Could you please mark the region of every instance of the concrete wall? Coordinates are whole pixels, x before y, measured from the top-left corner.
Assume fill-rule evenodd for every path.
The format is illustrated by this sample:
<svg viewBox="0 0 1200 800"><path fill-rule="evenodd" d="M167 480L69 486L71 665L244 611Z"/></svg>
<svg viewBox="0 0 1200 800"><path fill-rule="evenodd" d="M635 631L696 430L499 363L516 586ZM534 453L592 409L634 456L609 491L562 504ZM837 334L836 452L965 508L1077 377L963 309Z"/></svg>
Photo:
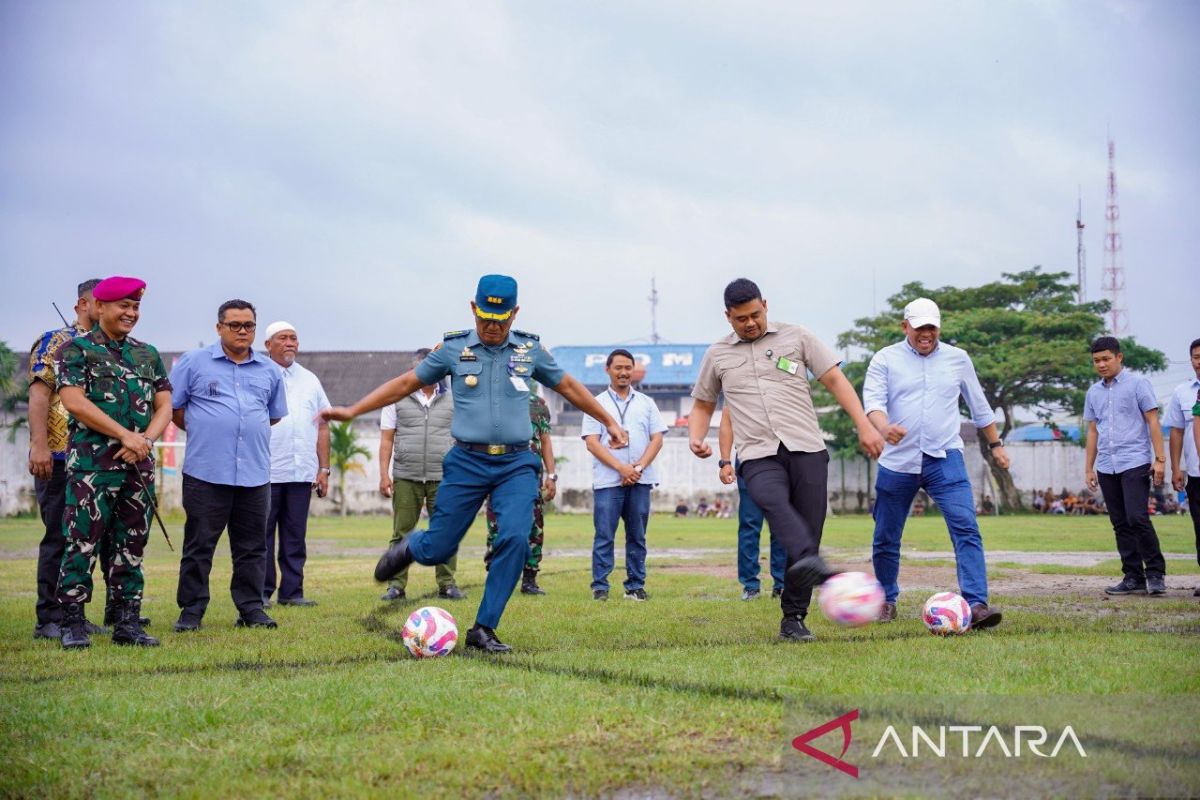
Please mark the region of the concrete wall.
<svg viewBox="0 0 1200 800"><path fill-rule="evenodd" d="M718 498L736 503L737 489L720 484L715 457L703 461L692 456L685 436L669 435L656 462L661 484L652 495L655 511L671 511L680 500L694 508L702 496L710 502ZM1068 443L1020 443L1009 446L1014 479L1028 505L1029 491L1053 486L1057 491L1065 487L1078 491L1082 486L1084 448ZM559 511L591 512L591 458L578 436L554 436L555 451L559 458ZM7 516L34 509L33 481L26 471L27 430L21 429L13 442L0 435L0 514ZM835 511L865 510L869 486L873 483L876 466L871 463L869 480L867 462L861 458L844 462L831 460L829 478L830 504ZM362 465L365 471L348 475L347 491L351 513L390 513L390 501L379 495L377 458L373 457ZM985 492L995 496L986 467L975 445L968 445L964 454L977 497ZM179 508L181 477L176 469L160 475L160 495L163 508ZM378 452L378 431L365 425L359 429L361 443L374 454ZM341 509L330 499L313 499L313 514L337 514Z"/></svg>

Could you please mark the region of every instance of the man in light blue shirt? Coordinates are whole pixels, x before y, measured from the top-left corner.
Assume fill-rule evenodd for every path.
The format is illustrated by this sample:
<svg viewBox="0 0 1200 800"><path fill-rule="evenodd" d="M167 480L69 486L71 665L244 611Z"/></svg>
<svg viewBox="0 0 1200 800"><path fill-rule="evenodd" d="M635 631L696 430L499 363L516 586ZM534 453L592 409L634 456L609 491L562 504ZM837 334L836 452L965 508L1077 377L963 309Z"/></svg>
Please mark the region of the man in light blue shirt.
<svg viewBox="0 0 1200 800"><path fill-rule="evenodd" d="M1162 437L1158 419L1158 404L1149 380L1125 371L1119 340L1110 336L1101 336L1091 346L1093 365L1101 380L1089 388L1084 403L1084 419L1088 424L1085 462L1085 482L1091 491L1101 490L1113 526L1124 575L1122 581L1106 589L1106 593L1116 595L1138 593L1165 594L1165 562L1157 535L1149 516L1148 504L1151 479L1156 486L1162 484L1165 466ZM1151 448L1155 458L1151 464Z"/></svg>
<svg viewBox="0 0 1200 800"><path fill-rule="evenodd" d="M635 362L631 352L616 348L606 359L606 371L610 378L610 387L594 397L628 434L628 445L620 448L609 447L600 440L605 428L592 417L584 417L581 432L588 450L593 456L594 520L594 537L592 563L593 580L591 585L594 600L607 600L609 592L608 577L614 566L614 539L618 522L624 520L626 543L626 563L625 598L637 601L647 600L645 589L646 529L649 517L651 488L658 483L653 463L663 444L663 435L667 429L653 400L631 387Z"/></svg>
<svg viewBox="0 0 1200 800"><path fill-rule="evenodd" d="M973 493L965 467L959 417L959 397L965 397L976 427L991 449L997 464L1006 469L1010 462L996 430L994 413L982 389L969 355L962 349L940 342L941 315L939 307L931 299L919 298L906 305L902 326L906 339L877 352L868 366L862 398L868 418L886 440L877 476L873 557L874 571L886 594L880 622L895 620L901 537L916 491L925 489L943 512L955 551L959 589L972 611L972 628L990 628L1001 622L1001 612L988 607L988 590L982 538L977 523Z"/></svg>
<svg viewBox="0 0 1200 800"><path fill-rule="evenodd" d="M1170 428L1169 447L1172 466L1172 486L1178 492L1185 492L1194 530L1198 562L1200 562L1200 455L1196 444L1194 408L1200 407L1200 338L1192 341L1189 350L1190 362L1195 374L1193 378L1178 385L1173 392L1164 412L1164 425ZM1194 591L1194 596L1200 597L1200 587Z"/></svg>
<svg viewBox="0 0 1200 800"><path fill-rule="evenodd" d="M270 428L288 413L281 372L275 362L251 349L256 326L254 306L243 300L230 300L220 306L216 328L220 340L210 347L186 353L171 371L173 422L188 433L183 466L183 502L186 518L177 597L181 612L174 629L178 632L198 630L210 599L208 581L213 555L222 531L228 526L233 572L230 590L239 614L238 627L277 627L263 609L267 519L270 505Z"/></svg>

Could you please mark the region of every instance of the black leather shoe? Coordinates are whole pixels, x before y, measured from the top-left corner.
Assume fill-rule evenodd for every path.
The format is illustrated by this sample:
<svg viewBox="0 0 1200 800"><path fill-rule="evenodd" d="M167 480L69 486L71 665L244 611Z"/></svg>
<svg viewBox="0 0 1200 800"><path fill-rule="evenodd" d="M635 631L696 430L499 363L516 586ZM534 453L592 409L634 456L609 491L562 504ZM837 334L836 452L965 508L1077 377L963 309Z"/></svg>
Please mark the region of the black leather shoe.
<svg viewBox="0 0 1200 800"><path fill-rule="evenodd" d="M598 601L607 601L609 598L609 591L601 589L597 589L593 591L593 600Z"/></svg>
<svg viewBox="0 0 1200 800"><path fill-rule="evenodd" d="M404 589L400 589L390 585L383 595L381 595L380 600L385 601L398 601L406 598L406 593Z"/></svg>
<svg viewBox="0 0 1200 800"><path fill-rule="evenodd" d="M817 637L807 628L804 622L804 618L800 616L785 616L781 622L779 635L780 639L787 641L806 642L810 642L815 641Z"/></svg>
<svg viewBox="0 0 1200 800"><path fill-rule="evenodd" d="M277 623L261 609L255 609L242 614L236 622L234 627L255 628L262 628L273 629L278 627Z"/></svg>
<svg viewBox="0 0 1200 800"><path fill-rule="evenodd" d="M312 607L318 605L317 601L302 597L285 600L281 599L277 602L281 606L291 606Z"/></svg>
<svg viewBox="0 0 1200 800"><path fill-rule="evenodd" d="M890 623L896 619L896 604L892 602L885 602L882 607L877 621L880 623Z"/></svg>
<svg viewBox="0 0 1200 800"><path fill-rule="evenodd" d="M450 584L439 590L437 596L442 599L459 600L466 598L466 594L459 589L455 584Z"/></svg>
<svg viewBox="0 0 1200 800"><path fill-rule="evenodd" d="M374 576L377 581L382 582L389 580L414 561L408 547L409 534L407 535L398 542L391 546L379 560L375 568Z"/></svg>
<svg viewBox="0 0 1200 800"><path fill-rule="evenodd" d="M1166 587L1164 577L1160 576L1148 577L1147 578L1147 594L1154 596L1162 595L1166 593Z"/></svg>
<svg viewBox="0 0 1200 800"><path fill-rule="evenodd" d="M1113 595L1122 595L1146 592L1146 582L1143 580L1139 580L1131 576L1127 576L1118 584L1108 587L1104 590L1106 594Z"/></svg>
<svg viewBox="0 0 1200 800"><path fill-rule="evenodd" d="M800 559L790 566L785 575L785 583L791 596L804 589L816 587L835 574L818 554Z"/></svg>
<svg viewBox="0 0 1200 800"><path fill-rule="evenodd" d="M34 639L61 639L62 634L62 630L58 622L50 621L51 622L42 623L35 625L33 636Z"/></svg>
<svg viewBox="0 0 1200 800"><path fill-rule="evenodd" d="M112 636L113 643L117 645L127 645L146 647L158 647L160 643L158 639L147 634L142 628L140 621L140 602L127 602L118 607L117 619Z"/></svg>
<svg viewBox="0 0 1200 800"><path fill-rule="evenodd" d="M91 646L82 606L77 603L71 603L64 610L64 617L60 627L62 628L61 645L64 649L81 649Z"/></svg>
<svg viewBox="0 0 1200 800"><path fill-rule="evenodd" d="M467 647L494 654L510 653L512 649L509 645L504 644L497 638L493 629L477 624L468 631L466 638Z"/></svg>
<svg viewBox="0 0 1200 800"><path fill-rule="evenodd" d="M201 629L201 619L187 614L182 614L174 624L173 628L175 632L180 633L195 631Z"/></svg>
<svg viewBox="0 0 1200 800"><path fill-rule="evenodd" d="M976 603L970 607L972 615L971 624L971 628L976 629L985 629L994 627L1000 623L1002 619L1002 613L982 603Z"/></svg>

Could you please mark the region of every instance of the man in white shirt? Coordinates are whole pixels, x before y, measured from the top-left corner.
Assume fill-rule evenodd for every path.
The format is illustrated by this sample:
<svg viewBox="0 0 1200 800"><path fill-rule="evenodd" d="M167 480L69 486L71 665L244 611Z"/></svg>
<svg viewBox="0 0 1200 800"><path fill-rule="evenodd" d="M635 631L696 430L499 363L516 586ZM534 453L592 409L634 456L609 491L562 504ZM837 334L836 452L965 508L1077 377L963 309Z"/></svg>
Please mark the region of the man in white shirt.
<svg viewBox="0 0 1200 800"><path fill-rule="evenodd" d="M318 419L319 412L331 406L317 376L296 362L298 338L294 325L278 320L265 329L265 347L271 359L281 369L289 413L271 428L270 457L271 499L267 522L266 544L267 552L263 592L264 606L269 606L271 595L276 591L276 535L278 535L278 604L313 607L317 602L304 596L303 570L306 559L306 531L311 495L314 488L320 498L328 492L330 439L328 425L324 419Z"/></svg>
<svg viewBox="0 0 1200 800"><path fill-rule="evenodd" d="M650 491L657 481L652 463L663 446L663 435L667 429L653 400L631 387L635 363L632 354L625 349L616 349L609 354L605 365L611 385L594 398L628 434L628 445L617 449L610 448L601 438L605 431L604 426L590 416L585 416L581 431L588 450L593 455L594 521L595 528L592 563L593 580L591 585L594 600L607 600L609 593L608 577L614 566L614 539L618 522L624 520L626 544L626 563L625 598L644 602L648 597L645 591L646 528L650 511Z"/></svg>
<svg viewBox="0 0 1200 800"><path fill-rule="evenodd" d="M1002 469L1010 463L996 429L994 413L983 391L969 355L962 349L939 342L941 319L939 307L931 299L919 298L906 305L902 326L906 339L875 353L868 368L862 393L868 418L886 440L877 476L873 555L874 573L886 592L880 622L895 620L901 537L913 498L923 487L942 510L955 551L959 591L971 607L973 628L990 628L1002 621L1000 612L989 608L985 559L972 490L965 467L959 417L959 396L965 397L975 425Z"/></svg>
<svg viewBox="0 0 1200 800"><path fill-rule="evenodd" d="M1176 491L1186 491L1189 512L1193 523L1196 542L1198 563L1200 560L1200 457L1198 457L1193 410L1200 402L1200 338L1190 344L1190 361L1195 374L1194 378L1184 382L1175 388L1164 412L1163 425L1170 428L1169 446L1172 469L1172 485ZM1193 596L1200 596L1200 588L1196 588Z"/></svg>

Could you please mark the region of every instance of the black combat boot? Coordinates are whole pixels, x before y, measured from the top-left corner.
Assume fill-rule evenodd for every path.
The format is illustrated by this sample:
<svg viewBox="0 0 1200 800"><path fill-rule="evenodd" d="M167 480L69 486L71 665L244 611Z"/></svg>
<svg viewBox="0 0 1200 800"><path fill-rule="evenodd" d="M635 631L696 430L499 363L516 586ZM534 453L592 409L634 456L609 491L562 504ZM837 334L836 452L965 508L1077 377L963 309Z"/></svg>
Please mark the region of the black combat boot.
<svg viewBox="0 0 1200 800"><path fill-rule="evenodd" d="M110 628L118 623L120 612L120 604L109 596L106 601L103 623L104 628ZM148 617L139 617L139 624L144 627L149 625L151 621ZM107 631L102 628L91 632L96 634L107 633Z"/></svg>
<svg viewBox="0 0 1200 800"><path fill-rule="evenodd" d="M64 615L61 625L62 632L61 644L64 649L73 649L86 648L90 646L90 640L85 625L83 606L78 603L73 603L66 606L64 610Z"/></svg>
<svg viewBox="0 0 1200 800"><path fill-rule="evenodd" d="M523 572L523 577L520 589L521 593L531 595L544 595L545 591L537 584L537 570L525 568Z"/></svg>
<svg viewBox="0 0 1200 800"><path fill-rule="evenodd" d="M112 636L113 643L119 645L130 645L146 647L155 647L160 645L159 640L145 633L142 627L140 615L140 601L127 601L117 606L117 618Z"/></svg>

